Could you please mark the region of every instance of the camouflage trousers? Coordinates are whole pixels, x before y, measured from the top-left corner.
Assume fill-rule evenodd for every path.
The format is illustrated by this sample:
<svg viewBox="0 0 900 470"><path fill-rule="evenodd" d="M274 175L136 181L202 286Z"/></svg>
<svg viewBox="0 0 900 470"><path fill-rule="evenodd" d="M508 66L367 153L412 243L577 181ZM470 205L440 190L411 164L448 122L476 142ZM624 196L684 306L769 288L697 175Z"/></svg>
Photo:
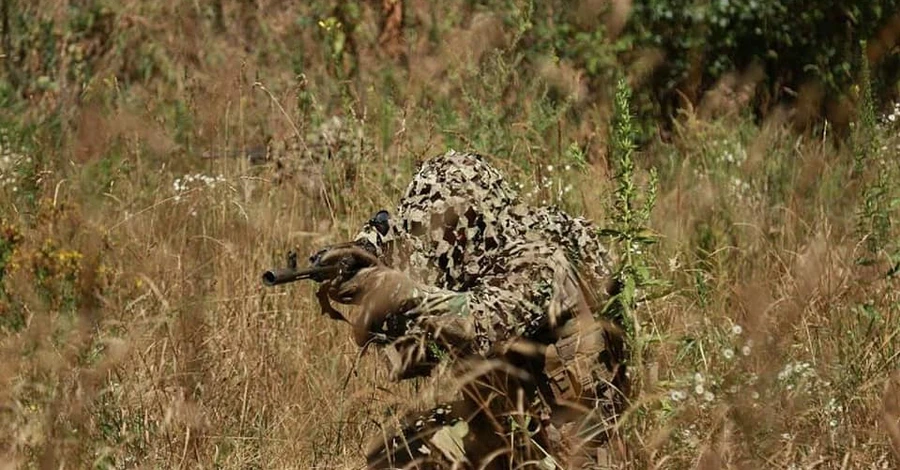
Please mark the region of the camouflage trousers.
<svg viewBox="0 0 900 470"><path fill-rule="evenodd" d="M425 412L414 412L403 418L395 429L389 429L371 440L367 454L368 469L420 468L425 469L513 468L527 462L540 468L601 468L598 457L614 429L616 418L624 407L627 390L627 379L622 364L611 358L622 357L618 337L601 328L592 332L569 334L547 348L523 343L489 359L465 362L457 373L463 377L459 400L443 403Z"/></svg>

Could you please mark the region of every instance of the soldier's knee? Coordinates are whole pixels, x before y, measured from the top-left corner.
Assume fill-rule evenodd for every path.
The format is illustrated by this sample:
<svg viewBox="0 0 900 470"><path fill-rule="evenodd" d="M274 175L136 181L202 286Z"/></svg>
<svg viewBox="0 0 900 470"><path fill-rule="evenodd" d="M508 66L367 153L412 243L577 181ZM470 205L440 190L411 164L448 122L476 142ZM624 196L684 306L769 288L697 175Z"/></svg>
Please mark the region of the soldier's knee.
<svg viewBox="0 0 900 470"><path fill-rule="evenodd" d="M411 414L400 421L396 427L384 431L370 441L367 450L367 464L369 469L408 468L411 464L414 468L468 468L469 460L467 448L471 438L469 423L465 418L462 403L443 404L425 412Z"/></svg>

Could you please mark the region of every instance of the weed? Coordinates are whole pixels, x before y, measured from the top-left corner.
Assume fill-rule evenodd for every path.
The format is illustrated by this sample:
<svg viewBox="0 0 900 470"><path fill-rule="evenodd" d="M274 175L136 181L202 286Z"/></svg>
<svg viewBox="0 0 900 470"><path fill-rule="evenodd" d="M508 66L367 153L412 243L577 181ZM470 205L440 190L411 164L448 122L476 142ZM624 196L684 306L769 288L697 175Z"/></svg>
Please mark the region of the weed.
<svg viewBox="0 0 900 470"><path fill-rule="evenodd" d="M635 317L635 308L647 289L661 285L651 274L646 250L658 241L647 226L656 200L658 181L655 169L650 169L650 179L644 195L640 194L636 182L636 169L634 160L636 131L633 127L630 90L624 79L619 79L616 91L614 116L610 138L610 154L616 166L615 180L617 184L615 191L610 226L601 230L601 234L610 238L620 247L616 278L620 286L612 301L617 315L621 317L632 345L636 348L636 361L640 361L640 352L644 340L640 320Z"/></svg>

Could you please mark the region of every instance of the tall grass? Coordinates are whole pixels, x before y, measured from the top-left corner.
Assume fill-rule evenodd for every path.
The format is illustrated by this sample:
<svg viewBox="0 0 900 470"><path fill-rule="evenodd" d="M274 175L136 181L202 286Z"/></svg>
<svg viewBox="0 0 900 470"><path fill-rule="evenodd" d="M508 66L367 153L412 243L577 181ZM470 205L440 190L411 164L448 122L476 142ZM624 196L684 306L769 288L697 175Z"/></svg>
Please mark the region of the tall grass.
<svg viewBox="0 0 900 470"><path fill-rule="evenodd" d="M418 162L451 146L485 152L534 203L556 203L609 228L648 226L657 242L632 253L631 263L667 284L667 290L636 305L643 356L631 373L642 385L622 423L624 449L613 468L893 468L899 461L895 372L900 366L900 301L897 294L900 121L897 109L871 110L864 156L825 123L815 131L797 132L779 111L757 121L743 113L683 110L669 134L651 138L632 154L627 180L608 145L615 83L600 91L586 90L577 73L552 60L539 65L514 54L535 10L478 9L467 2L407 4L406 58L390 59L377 47L377 9L336 11L330 3L175 2L170 5L131 1L79 9L51 0L34 3L8 2L13 11L35 19L22 42L43 47L16 74L3 76L0 146L0 452L8 468L62 467L359 468L366 440L397 413L427 406L440 396L432 379L390 385L377 354L358 359L347 330L319 314L309 284L265 290L258 278L293 246L303 252L349 237L375 210L395 204ZM267 138L297 138L320 158L251 164L238 150L266 144ZM608 210L626 182L655 185L655 204L629 206L640 214L634 225ZM352 135L327 154L316 136L331 116L340 116ZM351 36L340 21L359 20Z"/></svg>

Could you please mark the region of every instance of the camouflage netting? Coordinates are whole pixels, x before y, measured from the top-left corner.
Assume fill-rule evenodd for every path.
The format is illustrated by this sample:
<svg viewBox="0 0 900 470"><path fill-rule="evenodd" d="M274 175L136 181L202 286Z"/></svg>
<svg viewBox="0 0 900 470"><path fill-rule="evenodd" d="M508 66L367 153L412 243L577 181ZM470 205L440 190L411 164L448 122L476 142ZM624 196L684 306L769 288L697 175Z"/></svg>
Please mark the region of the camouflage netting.
<svg viewBox="0 0 900 470"><path fill-rule="evenodd" d="M384 211L377 213L355 238L390 267L404 271L421 283L412 295L407 288L392 291L416 298L389 303L394 306L415 305L407 310L387 313L384 322L365 323L384 344L394 381L427 374L444 358L497 358L526 372L529 378L509 391L506 411L521 405L512 398L515 389L527 390L524 408L543 424L541 434L545 440L562 422L551 424L551 418L564 400L582 401L608 420L623 404L618 392L627 389L623 363L626 354L618 318L605 316L602 305L609 296L612 256L598 240L596 228L586 219L572 217L553 207L532 208L522 203L516 193L482 156L451 151L423 163L398 206L394 220ZM400 436L433 435L458 425L462 417L447 421L450 408L470 409L473 403L465 401L454 404L443 404L428 416L414 418ZM460 459L440 447L428 448L431 440L420 444L418 457ZM484 383L462 387L469 398L485 395ZM582 335L581 341L593 347L562 347L568 338ZM392 450L379 456L402 452L403 438L384 443ZM460 442L478 435L476 428L459 436ZM539 346L524 353L518 347L530 343ZM511 375L504 371L502 382L509 385ZM482 374L496 380L497 370ZM545 370L545 362L553 363L554 370ZM490 405L490 413L504 412ZM376 281L382 286L386 275Z"/></svg>

